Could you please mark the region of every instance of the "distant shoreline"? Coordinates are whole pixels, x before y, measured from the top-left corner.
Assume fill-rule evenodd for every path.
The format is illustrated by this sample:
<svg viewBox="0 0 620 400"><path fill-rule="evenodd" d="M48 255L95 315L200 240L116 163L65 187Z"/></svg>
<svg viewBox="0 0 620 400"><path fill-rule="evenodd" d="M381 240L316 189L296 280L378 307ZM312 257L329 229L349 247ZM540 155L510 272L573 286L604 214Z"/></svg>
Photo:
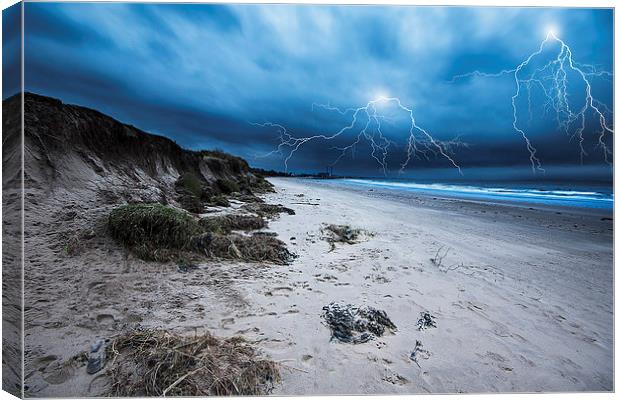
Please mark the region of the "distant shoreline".
<svg viewBox="0 0 620 400"><path fill-rule="evenodd" d="M610 219L613 215L613 197L607 202L606 207L591 207L579 206L579 204L567 205L565 201L560 200L548 202L521 199L493 198L473 195L465 196L450 191L400 190L390 187L383 187L351 184L343 181L351 178L327 179L320 179L304 177L281 177L272 179L287 179L311 182L317 185L328 187L338 186L339 189L354 192L366 194L373 197L379 197L409 203L416 200L428 202L432 201L439 204L466 205L473 207L477 205L531 209L544 210L563 213L582 214L589 214Z"/></svg>

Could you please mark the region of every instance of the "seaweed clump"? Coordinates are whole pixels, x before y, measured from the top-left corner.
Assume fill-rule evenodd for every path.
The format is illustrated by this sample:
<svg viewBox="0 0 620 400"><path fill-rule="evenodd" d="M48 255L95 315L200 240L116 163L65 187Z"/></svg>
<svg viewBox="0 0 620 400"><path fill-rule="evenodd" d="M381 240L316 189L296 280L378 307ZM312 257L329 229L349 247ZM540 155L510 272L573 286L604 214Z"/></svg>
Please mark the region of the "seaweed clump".
<svg viewBox="0 0 620 400"><path fill-rule="evenodd" d="M430 328L435 328L437 327L435 319L435 317L427 311L426 312L422 312L420 313L420 317L417 322L418 330L422 331L423 330Z"/></svg>
<svg viewBox="0 0 620 400"><path fill-rule="evenodd" d="M356 344L367 342L383 335L387 331L392 332L396 330L394 323L390 320L385 311L376 309L369 306L356 306L349 304L343 305L333 302L328 305L323 307L323 317L327 323L332 332L332 339L336 339L342 342Z"/></svg>
<svg viewBox="0 0 620 400"><path fill-rule="evenodd" d="M165 261L172 259L180 251L189 249L191 238L203 232L200 224L190 215L183 211L157 203L152 204L129 204L118 207L111 212L108 218L108 227L112 237L135 253L144 260Z"/></svg>
<svg viewBox="0 0 620 400"><path fill-rule="evenodd" d="M353 244L358 243L362 234L366 232L361 229L356 229L352 228L348 225L342 225L328 224L323 230L324 233L326 233L325 239L330 245L330 251L333 251L335 249L336 243Z"/></svg>
<svg viewBox="0 0 620 400"><path fill-rule="evenodd" d="M111 383L108 395L117 397L154 396L217 396L240 395L267 395L280 379L279 368L277 363L263 357L254 347L241 337L223 339L215 337L208 333L194 336L183 336L160 330L136 330L116 338L108 347L108 358L112 359L107 371Z"/></svg>

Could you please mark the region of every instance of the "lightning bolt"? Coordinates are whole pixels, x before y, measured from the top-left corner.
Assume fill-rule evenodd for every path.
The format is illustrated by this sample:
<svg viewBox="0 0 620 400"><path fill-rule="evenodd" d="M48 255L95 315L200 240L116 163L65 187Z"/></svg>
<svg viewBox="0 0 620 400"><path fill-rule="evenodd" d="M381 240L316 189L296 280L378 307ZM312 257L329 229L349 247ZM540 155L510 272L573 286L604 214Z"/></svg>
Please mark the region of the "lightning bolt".
<svg viewBox="0 0 620 400"><path fill-rule="evenodd" d="M531 92L533 88L540 88L545 98L545 112L554 111L558 128L563 130L571 139L576 138L579 146L581 163L584 156L588 156L583 144L585 139L583 134L586 127L587 114L590 110L598 121L597 146L601 149L605 162L611 165L612 151L605 142L606 135L613 135L614 131L608 120L612 118L613 112L603 103L595 98L592 93L592 78L609 78L614 77L612 73L602 70L593 65L577 63L573 58L572 49L552 31L549 31L537 50L531 54L514 69L507 69L494 73L475 71L465 74L453 76L451 82L470 77L498 77L509 75L513 77L516 89L511 98L513 113L512 125L515 131L520 134L525 142L533 172L540 171L544 173L540 159L536 155L537 151L518 119L517 99L523 91L527 91L528 106L530 122L533 116L531 109ZM569 72L573 73L584 85L583 100L576 109L571 108L568 91L570 80ZM527 71L535 58L543 53L546 47L550 42L560 45L556 56L543 66Z"/></svg>
<svg viewBox="0 0 620 400"><path fill-rule="evenodd" d="M330 148L339 151L339 155L330 165L336 165L349 151L354 156L356 146L365 140L370 146L371 150L370 156L377 162L386 175L388 170L387 158L389 153L389 148L399 146L395 142L387 138L382 129L382 124L390 119L379 112L379 106L392 105L407 115L409 119L405 149L406 158L400 166L401 173L405 169L412 159L422 157L428 160L432 157L443 157L462 174L460 167L452 156L454 148L467 145L460 141L458 137L450 141L444 142L434 138L429 132L417 124L412 108L405 106L399 98L381 96L359 107L342 109L328 104L312 103L312 111L323 110L336 113L343 117L348 119L348 123L338 130L332 133L318 133L314 135L303 137L296 137L283 125L271 122L259 123L250 123L255 126L273 128L278 132L280 142L276 149L262 156L266 157L279 153L284 159L285 170L288 171L288 164L297 151L309 142L320 140L330 141L353 132L353 138L350 143L345 146Z"/></svg>

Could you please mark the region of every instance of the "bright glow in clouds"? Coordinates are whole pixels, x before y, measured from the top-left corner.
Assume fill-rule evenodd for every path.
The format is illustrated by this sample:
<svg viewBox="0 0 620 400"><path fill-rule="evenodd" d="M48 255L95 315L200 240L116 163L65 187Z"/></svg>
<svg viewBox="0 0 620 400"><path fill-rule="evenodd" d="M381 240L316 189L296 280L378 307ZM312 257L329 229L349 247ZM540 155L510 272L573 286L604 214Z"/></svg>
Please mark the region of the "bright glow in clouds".
<svg viewBox="0 0 620 400"><path fill-rule="evenodd" d="M388 100L390 96L389 95L386 91L380 90L379 90L375 92L374 96L372 96L372 99L378 101L386 101Z"/></svg>
<svg viewBox="0 0 620 400"><path fill-rule="evenodd" d="M544 34L545 36L549 36L556 37L560 35L560 33L556 25L554 24L550 24L545 27Z"/></svg>

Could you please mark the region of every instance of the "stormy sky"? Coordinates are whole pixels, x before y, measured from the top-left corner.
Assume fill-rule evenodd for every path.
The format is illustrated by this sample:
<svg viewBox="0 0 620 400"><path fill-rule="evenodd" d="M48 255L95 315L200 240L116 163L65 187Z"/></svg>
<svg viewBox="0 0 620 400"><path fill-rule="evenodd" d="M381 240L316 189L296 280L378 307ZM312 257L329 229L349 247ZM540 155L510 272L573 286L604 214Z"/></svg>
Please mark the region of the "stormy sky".
<svg viewBox="0 0 620 400"><path fill-rule="evenodd" d="M294 137L333 133L350 122L350 116L311 107L314 102L342 107L359 107L382 95L397 97L413 111L417 123L439 140L446 141L458 136L467 146L455 148L453 156L470 178L481 176L527 178L531 175L529 156L524 140L513 130L511 98L515 90L515 79L509 75L492 78L475 77L451 82L453 76L476 70L491 73L515 67L539 47L550 26L571 48L575 61L613 72L613 10L604 9L490 8L268 5L113 4L29 3L25 5L25 89L96 109L147 131L169 137L190 149L219 148L246 158L253 166L283 170L283 159L277 155L262 157L278 145L278 132L250 124L270 121L285 125ZM587 155L581 164L577 142L558 129L552 115L544 113L544 98L534 95L529 106L519 97L519 123L526 128L549 177L583 176L589 179L607 179L612 170L603 163L600 149L595 146L596 123L590 117L585 127ZM313 141L301 147L289 162L290 172L320 172L340 154L336 148L351 143L358 131L352 131L331 142ZM407 116L386 104L384 134L393 144L387 159L390 171L397 171L405 155L404 145L408 136ZM362 142L336 165L335 173L374 176L382 175L368 145ZM412 161L403 176L450 177L458 175L444 157L432 157ZM612 109L612 79L592 76L592 93ZM582 95L583 89L577 86L568 91L573 100ZM4 99L19 89L4 85Z"/></svg>

